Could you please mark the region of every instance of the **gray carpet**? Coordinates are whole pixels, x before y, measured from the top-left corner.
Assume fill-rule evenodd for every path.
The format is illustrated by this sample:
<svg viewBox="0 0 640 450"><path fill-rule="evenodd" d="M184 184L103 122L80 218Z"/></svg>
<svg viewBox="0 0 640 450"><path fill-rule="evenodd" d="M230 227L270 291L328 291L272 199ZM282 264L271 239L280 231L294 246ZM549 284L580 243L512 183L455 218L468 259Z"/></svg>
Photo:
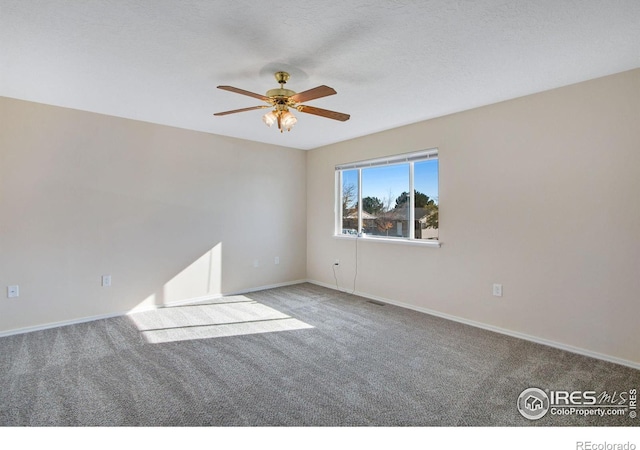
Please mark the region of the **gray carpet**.
<svg viewBox="0 0 640 450"><path fill-rule="evenodd" d="M556 390L626 391L640 388L640 371L534 344L390 305L378 305L357 297L309 284L300 284L197 305L178 307L0 338L0 425L5 426L638 426L640 420L627 417L555 416L549 414L537 421L526 420L516 409L516 399L528 387Z"/></svg>

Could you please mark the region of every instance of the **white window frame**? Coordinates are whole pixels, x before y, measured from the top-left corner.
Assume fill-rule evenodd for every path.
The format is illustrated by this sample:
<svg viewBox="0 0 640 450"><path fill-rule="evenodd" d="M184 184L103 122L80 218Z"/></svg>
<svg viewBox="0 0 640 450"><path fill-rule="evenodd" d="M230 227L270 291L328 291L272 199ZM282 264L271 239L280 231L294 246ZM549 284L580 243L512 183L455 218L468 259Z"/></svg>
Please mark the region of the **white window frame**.
<svg viewBox="0 0 640 450"><path fill-rule="evenodd" d="M440 240L424 240L415 238L415 199L414 176L414 163L438 158L438 148L432 149L355 162L335 165L335 217L334 238L355 239L362 238L378 242L389 242L440 247ZM410 195L409 214L409 237L399 237L363 236L359 231L363 229L362 208L362 169L401 164L409 163L409 191ZM342 173L346 170L358 170L358 236L342 235L343 216L342 218L343 183ZM438 184L439 182L439 166L438 168Z"/></svg>

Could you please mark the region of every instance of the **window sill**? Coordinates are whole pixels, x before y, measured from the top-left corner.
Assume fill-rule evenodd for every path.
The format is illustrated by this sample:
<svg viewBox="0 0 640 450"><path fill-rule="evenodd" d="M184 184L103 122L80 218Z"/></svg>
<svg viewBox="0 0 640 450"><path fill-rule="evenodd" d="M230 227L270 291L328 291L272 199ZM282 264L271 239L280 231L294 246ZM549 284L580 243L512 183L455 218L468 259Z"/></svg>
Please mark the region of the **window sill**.
<svg viewBox="0 0 640 450"><path fill-rule="evenodd" d="M370 236L357 237L353 235L333 235L333 239L344 240L356 240L367 242L371 242L389 244L394 244L425 247L440 248L441 246L441 242L432 240L412 240L401 238L368 237Z"/></svg>

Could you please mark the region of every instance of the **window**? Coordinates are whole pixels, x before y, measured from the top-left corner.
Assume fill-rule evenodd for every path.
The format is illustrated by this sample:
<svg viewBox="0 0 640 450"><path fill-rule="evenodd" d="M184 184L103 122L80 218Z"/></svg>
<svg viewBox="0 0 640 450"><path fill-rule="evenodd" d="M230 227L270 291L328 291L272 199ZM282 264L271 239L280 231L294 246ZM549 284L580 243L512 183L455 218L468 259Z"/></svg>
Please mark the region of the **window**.
<svg viewBox="0 0 640 450"><path fill-rule="evenodd" d="M426 241L437 241L439 224L438 207L438 156L437 149L418 152L336 166L336 235Z"/></svg>

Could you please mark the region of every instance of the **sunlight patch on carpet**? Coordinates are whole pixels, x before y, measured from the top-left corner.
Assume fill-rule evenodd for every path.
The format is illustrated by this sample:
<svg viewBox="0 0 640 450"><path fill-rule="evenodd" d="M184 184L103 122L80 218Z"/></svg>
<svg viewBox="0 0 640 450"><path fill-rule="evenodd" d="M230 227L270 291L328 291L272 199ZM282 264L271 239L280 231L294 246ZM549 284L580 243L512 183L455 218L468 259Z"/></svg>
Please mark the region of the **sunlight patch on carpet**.
<svg viewBox="0 0 640 450"><path fill-rule="evenodd" d="M145 341L149 343L163 343L177 341L222 337L313 328L314 327L269 307L243 296L234 296L220 299L210 302L163 308L130 314L129 316L139 330Z"/></svg>

